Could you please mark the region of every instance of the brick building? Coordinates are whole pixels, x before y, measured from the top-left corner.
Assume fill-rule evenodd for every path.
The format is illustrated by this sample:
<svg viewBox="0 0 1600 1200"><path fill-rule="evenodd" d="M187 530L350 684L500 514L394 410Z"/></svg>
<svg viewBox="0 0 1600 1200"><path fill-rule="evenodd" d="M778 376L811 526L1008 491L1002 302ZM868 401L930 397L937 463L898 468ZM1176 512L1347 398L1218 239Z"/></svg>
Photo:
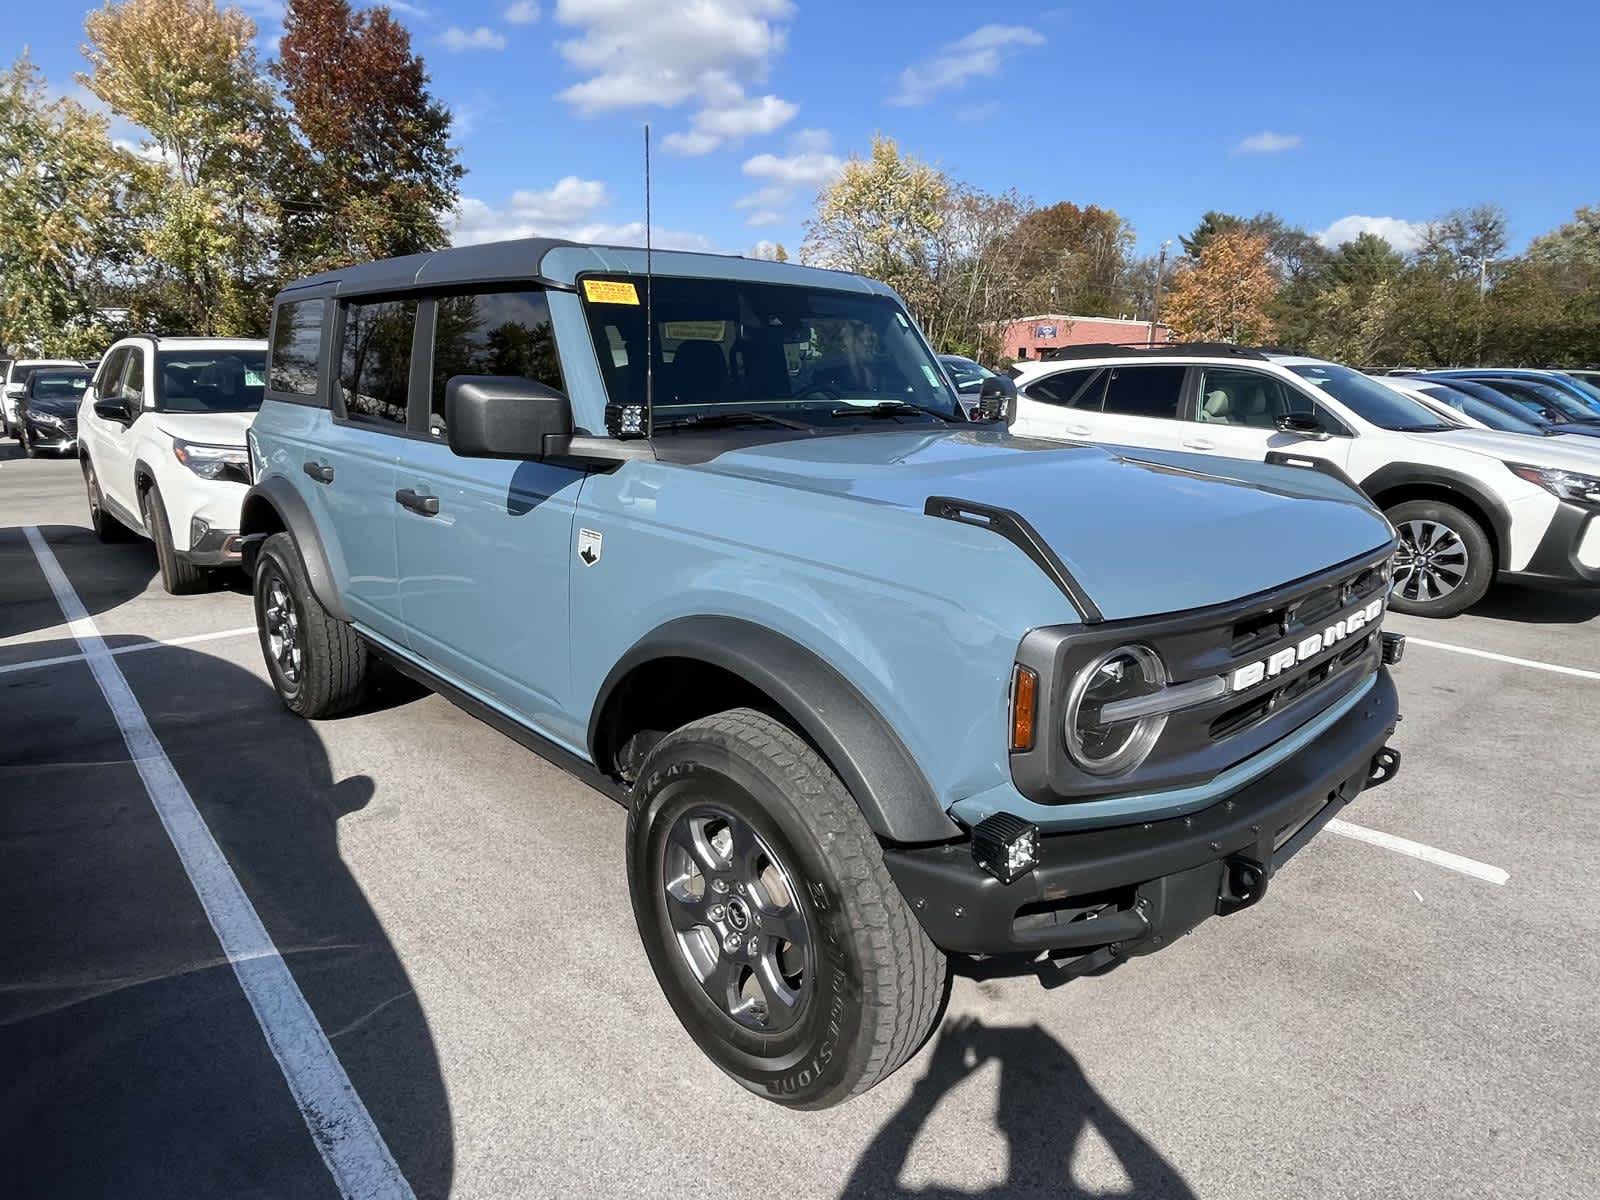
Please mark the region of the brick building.
<svg viewBox="0 0 1600 1200"><path fill-rule="evenodd" d="M1004 357L1018 361L1038 359L1044 349L1097 343L1136 344L1163 343L1171 340L1171 329L1163 324L1146 321L1056 314L1042 314L1017 318L1003 324L1001 352Z"/></svg>

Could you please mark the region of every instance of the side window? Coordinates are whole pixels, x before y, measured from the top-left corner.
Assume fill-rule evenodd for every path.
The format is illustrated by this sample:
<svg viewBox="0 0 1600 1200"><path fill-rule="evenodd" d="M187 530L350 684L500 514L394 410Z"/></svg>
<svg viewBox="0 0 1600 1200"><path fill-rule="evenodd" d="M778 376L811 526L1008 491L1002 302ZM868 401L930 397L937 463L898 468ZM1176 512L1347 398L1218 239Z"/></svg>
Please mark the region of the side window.
<svg viewBox="0 0 1600 1200"><path fill-rule="evenodd" d="M132 401L136 407L143 406L146 397L145 378L145 355L143 346L135 345L125 351L127 362L121 387L122 393Z"/></svg>
<svg viewBox="0 0 1600 1200"><path fill-rule="evenodd" d="M339 380L346 413L349 420L391 429L405 429L407 421L407 409L417 302L411 299L346 304L342 311L341 355Z"/></svg>
<svg viewBox="0 0 1600 1200"><path fill-rule="evenodd" d="M443 428L446 383L455 375L496 375L519 376L561 391L563 384L547 300L543 290L454 295L437 298L435 317L429 425L435 432Z"/></svg>
<svg viewBox="0 0 1600 1200"><path fill-rule="evenodd" d="M1208 367L1202 369L1196 420L1206 423L1235 425L1275 430L1278 418L1291 413L1315 415L1316 407L1311 399L1279 380L1258 372L1233 369Z"/></svg>
<svg viewBox="0 0 1600 1200"><path fill-rule="evenodd" d="M102 397L119 395L121 387L121 376L125 368L126 349L117 349L111 353L101 365L97 378L97 394Z"/></svg>
<svg viewBox="0 0 1600 1200"><path fill-rule="evenodd" d="M317 393L322 329L325 301L317 299L282 303L275 308L269 352L269 390L290 395L311 396Z"/></svg>
<svg viewBox="0 0 1600 1200"><path fill-rule="evenodd" d="M1105 413L1140 417L1175 419L1178 415L1186 368L1180 365L1139 366L1117 367L1110 371L1102 409Z"/></svg>
<svg viewBox="0 0 1600 1200"><path fill-rule="evenodd" d="M1097 384L1101 381L1102 371L1096 367L1052 374L1029 385L1024 394L1030 399L1064 407L1099 409L1101 387Z"/></svg>

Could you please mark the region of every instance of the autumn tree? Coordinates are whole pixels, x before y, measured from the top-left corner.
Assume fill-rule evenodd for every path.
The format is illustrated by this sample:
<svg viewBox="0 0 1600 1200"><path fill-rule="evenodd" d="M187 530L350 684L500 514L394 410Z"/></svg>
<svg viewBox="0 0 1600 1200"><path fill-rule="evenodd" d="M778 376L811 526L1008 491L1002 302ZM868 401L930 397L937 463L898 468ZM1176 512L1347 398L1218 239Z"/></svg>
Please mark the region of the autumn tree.
<svg viewBox="0 0 1600 1200"><path fill-rule="evenodd" d="M37 69L25 55L0 77L0 294L0 340L13 351L72 356L98 352L111 337L96 301L105 276L126 268L130 252L125 205L130 177L135 165L131 157L112 149L105 120L70 99L50 100Z"/></svg>
<svg viewBox="0 0 1600 1200"><path fill-rule="evenodd" d="M274 205L270 188L283 142L273 92L256 59L254 23L236 8L219 10L212 0L122 0L90 13L85 22L90 72L79 79L113 111L146 131L149 165L143 178L144 248L152 276L146 298L162 295L168 320L181 323L185 331L208 334L263 333L273 278Z"/></svg>
<svg viewBox="0 0 1600 1200"><path fill-rule="evenodd" d="M1183 266L1175 273L1162 312L1162 319L1173 327L1180 340L1225 341L1239 343L1259 342L1270 338L1274 330L1268 309L1279 284L1268 261L1268 239L1235 229L1210 236L1194 262Z"/></svg>
<svg viewBox="0 0 1600 1200"><path fill-rule="evenodd" d="M284 251L295 274L437 248L449 241L440 217L457 204L462 169L450 140L450 113L431 95L422 59L412 53L409 33L384 6L354 11L347 0L289 0L276 72L290 105L297 138L283 204Z"/></svg>
<svg viewBox="0 0 1600 1200"><path fill-rule="evenodd" d="M1092 204L1082 207L1068 201L1029 211L1018 223L1014 251L1019 269L1031 280L1025 305L1031 310L1093 315L1118 315L1128 310L1129 291L1127 275L1134 238L1133 227L1115 211Z"/></svg>

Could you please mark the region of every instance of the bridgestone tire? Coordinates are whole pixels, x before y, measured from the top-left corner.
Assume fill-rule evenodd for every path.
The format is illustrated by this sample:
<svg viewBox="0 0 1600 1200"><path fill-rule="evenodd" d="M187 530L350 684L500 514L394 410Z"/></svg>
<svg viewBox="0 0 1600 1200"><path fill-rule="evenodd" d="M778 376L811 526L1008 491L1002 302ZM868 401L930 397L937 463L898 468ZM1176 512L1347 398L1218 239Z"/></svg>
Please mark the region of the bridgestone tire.
<svg viewBox="0 0 1600 1200"><path fill-rule="evenodd" d="M919 1049L941 1015L946 998L946 960L925 933L885 868L878 842L840 780L810 746L782 723L751 709L736 709L690 723L667 735L651 750L633 790L628 829L628 872L631 897L641 939L659 983L685 1028L715 1064L752 1092L788 1107L824 1109L866 1091L898 1069ZM741 1024L702 987L674 929L666 890L669 834L680 819L709 806L735 814L771 850L793 881L794 901L804 915L814 959L789 1028L767 1033Z"/></svg>
<svg viewBox="0 0 1600 1200"><path fill-rule="evenodd" d="M152 484L144 494L143 507L146 528L155 545L164 590L173 595L183 595L198 591L207 580L204 570L184 560L174 546L167 514L158 489Z"/></svg>
<svg viewBox="0 0 1600 1200"><path fill-rule="evenodd" d="M104 497L91 461L86 456L81 461L90 513L91 525L97 539L103 543L119 543L129 541L133 533L105 508Z"/></svg>
<svg viewBox="0 0 1600 1200"><path fill-rule="evenodd" d="M1489 538L1478 521L1465 512L1449 504L1428 500L1405 501L1384 511L1386 516L1404 538L1408 523L1424 522L1443 527L1456 535L1468 555L1465 576L1453 590L1435 599L1408 598L1403 594L1407 589L1405 581L1397 577L1397 585L1390 596L1389 607L1396 612L1427 617L1442 618L1457 615L1480 601L1492 583L1494 575L1494 554Z"/></svg>
<svg viewBox="0 0 1600 1200"><path fill-rule="evenodd" d="M276 533L265 540L257 556L253 581L254 604L260 641L269 676L287 710L312 720L339 715L360 703L365 694L369 671L369 653L365 644L348 623L329 615L311 588L298 548L288 533ZM281 580L296 619L301 656L298 681L289 679L272 652L265 614L268 596L273 580Z"/></svg>

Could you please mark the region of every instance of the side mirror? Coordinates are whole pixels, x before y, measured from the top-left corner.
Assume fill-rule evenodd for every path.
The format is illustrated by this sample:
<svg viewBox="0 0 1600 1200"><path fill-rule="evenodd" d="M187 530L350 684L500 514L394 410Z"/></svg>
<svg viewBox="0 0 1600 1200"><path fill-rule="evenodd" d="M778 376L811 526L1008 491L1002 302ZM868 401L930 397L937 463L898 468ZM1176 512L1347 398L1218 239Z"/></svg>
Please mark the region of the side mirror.
<svg viewBox="0 0 1600 1200"><path fill-rule="evenodd" d="M1010 378L996 376L984 378L979 390L978 401L973 414L973 420L986 422L1005 421L1009 422L1015 414L1017 389L1014 382Z"/></svg>
<svg viewBox="0 0 1600 1200"><path fill-rule="evenodd" d="M126 424L131 423L134 418L131 402L124 396L119 394L95 399L93 408L96 415L104 419Z"/></svg>
<svg viewBox="0 0 1600 1200"><path fill-rule="evenodd" d="M1307 413L1287 413L1277 418L1276 427L1279 431L1314 440L1327 440L1329 435L1322 427L1319 421L1314 415Z"/></svg>
<svg viewBox="0 0 1600 1200"><path fill-rule="evenodd" d="M446 436L451 450L460 456L529 460L545 458L547 437L570 437L573 427L571 406L567 396L545 385L519 376L460 375L449 378L445 391Z"/></svg>

